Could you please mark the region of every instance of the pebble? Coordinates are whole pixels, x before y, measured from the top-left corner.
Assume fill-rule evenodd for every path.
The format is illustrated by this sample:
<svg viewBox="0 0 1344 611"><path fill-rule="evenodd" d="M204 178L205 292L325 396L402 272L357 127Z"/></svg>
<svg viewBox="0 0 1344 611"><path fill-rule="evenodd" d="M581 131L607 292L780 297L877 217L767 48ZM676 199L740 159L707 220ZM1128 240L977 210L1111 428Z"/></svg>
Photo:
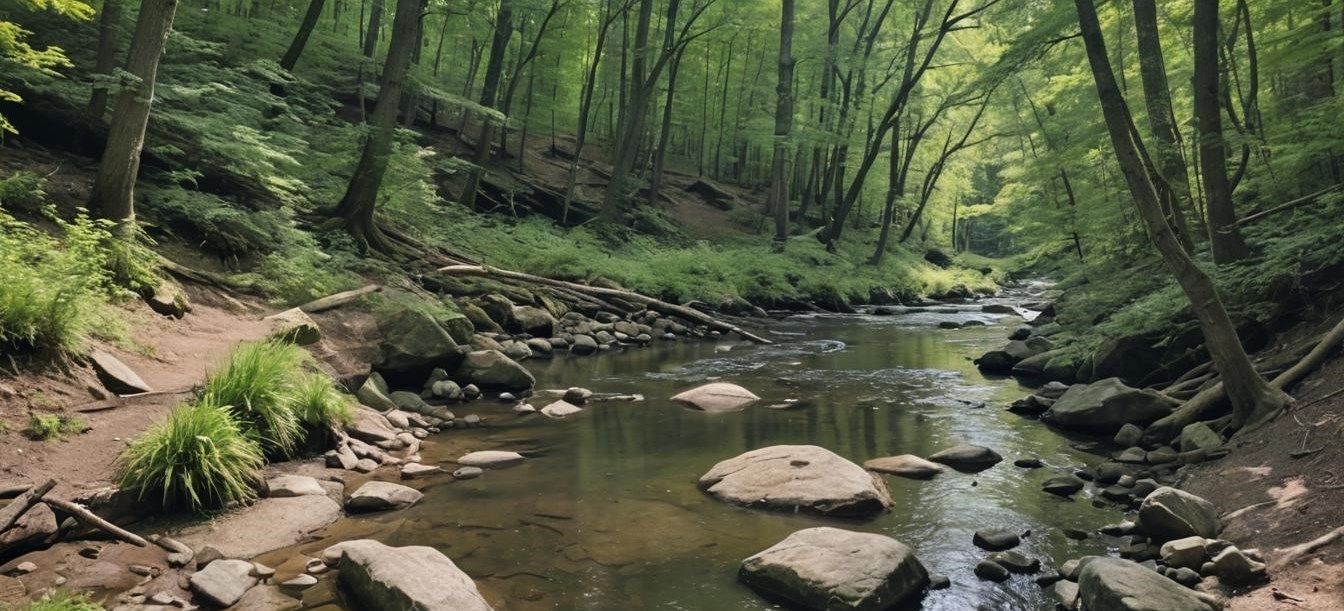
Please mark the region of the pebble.
<svg viewBox="0 0 1344 611"><path fill-rule="evenodd" d="M292 592L298 592L317 585L318 580L315 576L308 574L302 574L285 581L280 584L281 591Z"/></svg>
<svg viewBox="0 0 1344 611"><path fill-rule="evenodd" d="M948 576L939 574L933 574L929 576L929 584L928 588L931 590L937 590L949 588L951 584L950 578Z"/></svg>
<svg viewBox="0 0 1344 611"><path fill-rule="evenodd" d="M36 571L38 567L34 562L26 561L19 564L15 567L16 571L21 574L27 574Z"/></svg>
<svg viewBox="0 0 1344 611"><path fill-rule="evenodd" d="M306 572L310 575L318 575L326 573L329 569L322 559L313 558L307 561L305 567Z"/></svg>
<svg viewBox="0 0 1344 611"><path fill-rule="evenodd" d="M457 479L464 480L474 479L481 476L484 473L483 469L479 467L465 466L466 467L461 467L452 472L452 476Z"/></svg>

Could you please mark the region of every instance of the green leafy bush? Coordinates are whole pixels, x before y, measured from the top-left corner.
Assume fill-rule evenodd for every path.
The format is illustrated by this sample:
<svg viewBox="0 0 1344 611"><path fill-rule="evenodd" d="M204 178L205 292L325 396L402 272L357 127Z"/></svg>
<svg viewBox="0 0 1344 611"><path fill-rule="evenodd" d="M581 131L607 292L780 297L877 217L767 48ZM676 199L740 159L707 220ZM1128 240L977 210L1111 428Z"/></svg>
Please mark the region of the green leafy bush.
<svg viewBox="0 0 1344 611"><path fill-rule="evenodd" d="M275 341L241 343L231 351L223 367L208 375L199 397L200 403L222 406L237 420L245 434L257 441L268 455L289 456L303 437L300 420L293 406L294 395L304 367L311 359L306 351L291 344Z"/></svg>
<svg viewBox="0 0 1344 611"><path fill-rule="evenodd" d="M161 492L164 506L184 506L194 510L223 506L229 502L249 500L255 496L255 485L264 461L262 449L256 441L245 434L226 408L207 400L199 403L174 409L166 420L151 428L129 445L122 457L120 469L121 486L141 491L141 496L152 491Z"/></svg>

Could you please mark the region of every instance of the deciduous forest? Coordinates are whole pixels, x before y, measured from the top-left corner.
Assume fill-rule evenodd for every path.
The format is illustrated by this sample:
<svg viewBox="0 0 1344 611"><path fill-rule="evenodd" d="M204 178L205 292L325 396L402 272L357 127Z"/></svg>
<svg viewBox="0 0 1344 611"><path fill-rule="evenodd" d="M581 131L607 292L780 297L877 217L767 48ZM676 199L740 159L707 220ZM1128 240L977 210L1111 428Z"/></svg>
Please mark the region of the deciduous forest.
<svg viewBox="0 0 1344 611"><path fill-rule="evenodd" d="M1344 443L1344 3L1316 0L0 0L0 531L0 609L75 610L189 607L252 609L974 609L1129 611L1344 608Z"/></svg>

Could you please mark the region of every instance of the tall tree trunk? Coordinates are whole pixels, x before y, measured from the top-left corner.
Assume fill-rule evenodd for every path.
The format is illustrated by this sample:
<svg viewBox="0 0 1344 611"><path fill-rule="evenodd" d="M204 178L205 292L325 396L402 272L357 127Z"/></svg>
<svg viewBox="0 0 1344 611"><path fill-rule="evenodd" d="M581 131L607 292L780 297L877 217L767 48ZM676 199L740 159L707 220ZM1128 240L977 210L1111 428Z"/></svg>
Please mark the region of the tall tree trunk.
<svg viewBox="0 0 1344 611"><path fill-rule="evenodd" d="M99 36L94 74L110 76L116 64L116 50L122 11L122 0L104 0L99 22ZM91 122L95 124L101 123L107 106L108 92L107 87L95 86L92 91L87 112Z"/></svg>
<svg viewBox="0 0 1344 611"><path fill-rule="evenodd" d="M1235 224L1236 218L1226 166L1227 149L1222 130L1219 81L1218 35L1219 29L1218 0L1194 0L1193 39L1194 65L1194 109L1199 138L1199 154L1204 183L1204 189L1212 254L1215 262L1221 264L1236 262L1249 255L1249 250Z"/></svg>
<svg viewBox="0 0 1344 611"><path fill-rule="evenodd" d="M604 5L605 12L601 20L594 46L594 51L583 81L576 130L576 143L568 174L567 185L563 202L561 225L567 224L569 211L576 187L578 168L580 164L589 126L589 116L591 109L598 71L607 35L617 16L611 12L610 5Z"/></svg>
<svg viewBox="0 0 1344 611"><path fill-rule="evenodd" d="M144 0L141 4L134 35L128 53L126 71L139 79L138 84L119 93L114 104L112 120L92 191L91 208L105 218L126 225L134 222L134 190L155 88L158 65L172 26L178 0Z"/></svg>
<svg viewBox="0 0 1344 611"><path fill-rule="evenodd" d="M370 132L365 140L359 161L346 191L335 212L336 216L343 220L347 229L362 246L385 252L394 250L394 246L378 227L374 219L377 198L393 147L397 120L406 78L420 27L420 12L423 0L397 0L388 52L384 61L378 97L369 119Z"/></svg>
<svg viewBox="0 0 1344 611"><path fill-rule="evenodd" d="M513 30L513 15L512 0L501 0L496 16L494 32L480 99L480 105L489 108L495 105L506 53ZM488 116L482 118L482 123L473 160L474 166L462 191L459 201L474 210L476 197L480 179L484 171L484 167L489 160L494 134L494 121Z"/></svg>
<svg viewBox="0 0 1344 611"><path fill-rule="evenodd" d="M604 194L600 212L601 219L610 223L618 223L624 211L628 178L634 166L640 139L643 134L647 115L648 103L651 92L645 82L647 61L649 53L649 38L654 0L641 0L640 9L636 29L634 56L631 65L625 122L619 128L611 178ZM680 0L669 0L669 15L675 17Z"/></svg>
<svg viewBox="0 0 1344 611"><path fill-rule="evenodd" d="M368 24L367 31L363 39L363 55L368 58L373 58L376 50L381 26L381 17L384 10L384 0L372 0L371 9Z"/></svg>
<svg viewBox="0 0 1344 611"><path fill-rule="evenodd" d="M1268 384L1254 368L1240 342L1211 277L1199 267L1179 243L1163 215L1155 184L1162 178L1148 172L1147 156L1126 104L1114 78L1093 0L1075 0L1081 30L1109 135L1127 186L1151 238L1166 264L1184 291L1198 320L1215 367L1221 373L1234 409L1234 426L1249 427L1257 425L1278 414L1291 400L1286 394ZM1195 0L1198 11L1202 0Z"/></svg>
<svg viewBox="0 0 1344 611"><path fill-rule="evenodd" d="M788 237L789 203L789 146L788 141L793 119L793 95L792 90L794 63L792 55L792 40L794 25L795 0L782 0L779 58L773 153L768 202L775 219L775 241L781 245Z"/></svg>
<svg viewBox="0 0 1344 611"><path fill-rule="evenodd" d="M280 66L287 72L292 72L298 61L306 45L308 40L322 13L325 0L310 0L306 13L295 36L280 62Z"/></svg>
<svg viewBox="0 0 1344 611"><path fill-rule="evenodd" d="M653 173L651 177L648 201L652 204L656 205L661 190L667 150L670 146L671 131L677 79L680 64L685 48L677 51L669 66L666 97L663 111L658 144L653 147Z"/></svg>

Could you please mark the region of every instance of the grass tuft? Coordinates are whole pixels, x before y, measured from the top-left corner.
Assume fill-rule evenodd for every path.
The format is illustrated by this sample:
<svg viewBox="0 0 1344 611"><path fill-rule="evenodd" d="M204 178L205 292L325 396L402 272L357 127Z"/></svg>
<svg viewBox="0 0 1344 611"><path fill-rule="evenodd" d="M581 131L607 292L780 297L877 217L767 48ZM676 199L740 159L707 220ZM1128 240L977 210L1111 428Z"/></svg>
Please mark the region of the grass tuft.
<svg viewBox="0 0 1344 611"><path fill-rule="evenodd" d="M304 436L299 416L293 408L292 401L304 365L311 361L311 356L301 348L284 342L267 341L240 344L232 350L224 366L208 376L200 393L200 403L225 407L238 422L244 432L257 441L269 456L288 456L292 454Z"/></svg>
<svg viewBox="0 0 1344 611"><path fill-rule="evenodd" d="M331 379L324 375L310 373L303 376L294 386L291 397L293 409L299 420L311 430L335 424L347 424L353 419L354 409L350 396L341 392L335 385Z"/></svg>
<svg viewBox="0 0 1344 611"><path fill-rule="evenodd" d="M265 461L260 445L247 435L224 407L207 401L174 409L165 421L151 428L129 445L122 457L120 480L122 486L140 491L141 496L151 491L161 491L163 504L168 507L187 507L195 511L255 498L255 485Z"/></svg>
<svg viewBox="0 0 1344 611"><path fill-rule="evenodd" d="M30 416L29 427L29 432L34 439L42 441L50 441L59 440L71 435L79 434L88 428L87 420L80 417L70 417L65 415L49 414L34 414Z"/></svg>

